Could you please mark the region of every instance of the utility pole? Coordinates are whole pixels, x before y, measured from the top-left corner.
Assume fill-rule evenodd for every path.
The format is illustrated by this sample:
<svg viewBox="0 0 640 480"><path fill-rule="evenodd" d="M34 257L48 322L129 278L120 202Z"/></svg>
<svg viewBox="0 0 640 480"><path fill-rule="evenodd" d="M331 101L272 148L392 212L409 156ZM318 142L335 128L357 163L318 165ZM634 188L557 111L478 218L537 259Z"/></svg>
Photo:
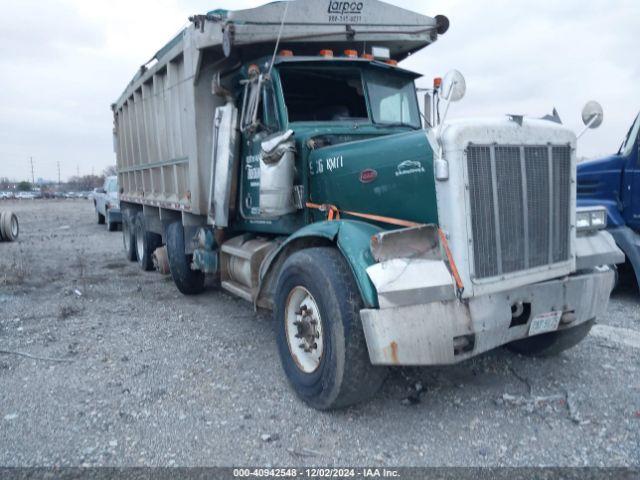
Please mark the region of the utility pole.
<svg viewBox="0 0 640 480"><path fill-rule="evenodd" d="M35 179L34 170L33 157L30 157L31 170L32 180L32 185L35 185Z"/></svg>
<svg viewBox="0 0 640 480"><path fill-rule="evenodd" d="M80 177L79 169L79 165L77 165L77 177Z"/></svg>
<svg viewBox="0 0 640 480"><path fill-rule="evenodd" d="M61 183L60 163L60 162L61 161L57 161L58 179L58 187L60 187Z"/></svg>

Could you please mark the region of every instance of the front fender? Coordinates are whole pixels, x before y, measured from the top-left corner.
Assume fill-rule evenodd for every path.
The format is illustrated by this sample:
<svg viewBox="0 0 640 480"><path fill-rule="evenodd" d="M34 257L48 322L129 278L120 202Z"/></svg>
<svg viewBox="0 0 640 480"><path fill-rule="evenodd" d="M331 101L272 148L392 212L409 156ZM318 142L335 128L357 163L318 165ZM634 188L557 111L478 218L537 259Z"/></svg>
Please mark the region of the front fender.
<svg viewBox="0 0 640 480"><path fill-rule="evenodd" d="M618 246L625 254L634 271L638 287L640 288L640 235L627 227L619 227L617 228L608 229L608 231L614 238Z"/></svg>
<svg viewBox="0 0 640 480"><path fill-rule="evenodd" d="M286 252L291 253L312 243L303 240L323 239L336 245L346 260L350 267L366 308L378 308L378 300L376 290L365 270L375 262L370 250L370 238L383 229L365 222L349 220L337 220L313 223L299 230L285 240L268 258L261 269L259 298L264 287L270 277L275 274L283 262L281 261ZM299 249L295 245L300 245Z"/></svg>

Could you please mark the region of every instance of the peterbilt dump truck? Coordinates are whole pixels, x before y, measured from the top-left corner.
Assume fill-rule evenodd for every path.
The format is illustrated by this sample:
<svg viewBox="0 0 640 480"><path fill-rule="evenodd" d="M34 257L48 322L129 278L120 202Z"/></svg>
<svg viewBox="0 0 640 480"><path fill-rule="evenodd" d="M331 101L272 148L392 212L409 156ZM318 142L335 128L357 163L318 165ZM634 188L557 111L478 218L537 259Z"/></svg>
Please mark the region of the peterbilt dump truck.
<svg viewBox="0 0 640 480"><path fill-rule="evenodd" d="M445 121L450 102L460 98L465 87L461 75L451 74L431 96L424 126L414 82L420 75L399 67L397 62L433 43L448 30L446 16L427 17L375 0L348 2L297 0L238 11L217 10L190 18L192 24L165 46L136 75L112 108L126 256L146 270L153 269L153 253L166 248L170 272L179 291L188 295L203 292L206 274L216 276L221 288L252 303L257 308L272 310L277 324L277 344L283 368L296 394L316 409L340 408L370 398L380 387L391 365L450 365L503 345L530 355L555 354L580 342L606 308L615 276L609 266L622 256L609 235L590 224L584 229L576 228L576 135L556 122L518 117Z"/></svg>

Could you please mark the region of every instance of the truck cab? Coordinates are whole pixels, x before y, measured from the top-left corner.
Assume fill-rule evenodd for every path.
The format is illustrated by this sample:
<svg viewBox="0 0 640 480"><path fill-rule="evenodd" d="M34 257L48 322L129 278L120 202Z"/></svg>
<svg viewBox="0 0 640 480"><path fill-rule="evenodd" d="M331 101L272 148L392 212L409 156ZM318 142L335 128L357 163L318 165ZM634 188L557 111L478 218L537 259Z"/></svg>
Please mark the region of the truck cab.
<svg viewBox="0 0 640 480"><path fill-rule="evenodd" d="M116 231L122 222L118 194L118 181L117 176L110 176L105 179L103 186L95 191L93 198L98 224L102 225L106 224L108 231Z"/></svg>
<svg viewBox="0 0 640 480"><path fill-rule="evenodd" d="M607 209L608 229L626 255L627 266L633 270L638 286L640 284L640 141L640 114L634 121L617 153L604 158L578 164L578 206L604 205Z"/></svg>
<svg viewBox="0 0 640 480"><path fill-rule="evenodd" d="M342 53L339 57L325 50L323 56L297 57L291 52L277 58L269 77L251 82L249 73L244 80L251 86L244 92L240 92L238 104L242 105L242 94L251 95L251 88L262 88L255 122L248 120L241 128L241 181L236 228L290 234L307 224L322 219L325 215L319 210L304 211L300 202L322 204L333 202L357 211L374 211L381 215L395 215L415 222L432 223L437 220L435 202L425 201L434 190L434 180L428 173L432 160L422 125L414 81L419 75L387 63L365 58L351 58ZM260 157L263 144L290 131L296 155L293 162L282 166L275 174L260 171ZM376 187L384 177L395 178L394 183L385 189L384 196ZM255 112L244 111L241 118L252 119ZM264 185L272 180L275 185Z"/></svg>

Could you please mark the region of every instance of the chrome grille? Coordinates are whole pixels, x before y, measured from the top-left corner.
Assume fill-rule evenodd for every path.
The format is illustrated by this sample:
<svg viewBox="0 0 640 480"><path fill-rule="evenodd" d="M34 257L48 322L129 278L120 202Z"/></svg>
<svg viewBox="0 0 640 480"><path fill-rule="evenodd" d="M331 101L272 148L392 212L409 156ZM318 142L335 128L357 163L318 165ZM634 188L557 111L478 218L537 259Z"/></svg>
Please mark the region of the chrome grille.
<svg viewBox="0 0 640 480"><path fill-rule="evenodd" d="M482 279L567 261L570 255L570 223L571 155L569 146L542 146L470 145L467 150L467 161L474 258L474 278Z"/></svg>

